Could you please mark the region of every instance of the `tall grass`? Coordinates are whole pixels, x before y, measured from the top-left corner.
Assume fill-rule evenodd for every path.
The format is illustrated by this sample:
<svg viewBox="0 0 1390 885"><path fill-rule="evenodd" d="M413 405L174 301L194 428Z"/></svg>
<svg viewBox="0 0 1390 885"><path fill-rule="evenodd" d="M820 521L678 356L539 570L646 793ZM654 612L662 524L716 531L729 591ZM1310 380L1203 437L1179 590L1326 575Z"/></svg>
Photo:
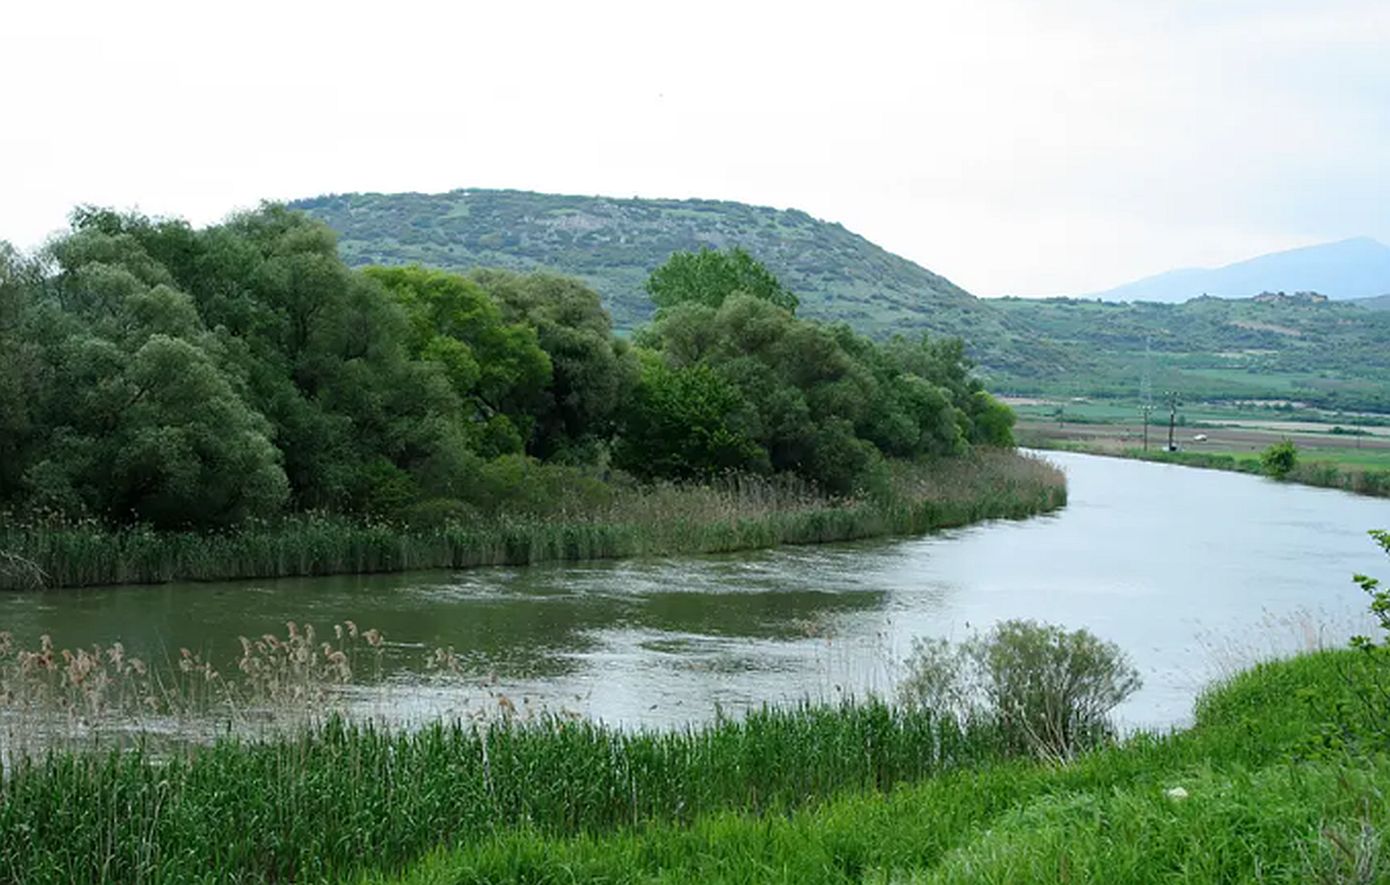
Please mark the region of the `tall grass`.
<svg viewBox="0 0 1390 885"><path fill-rule="evenodd" d="M991 726L960 726L955 719L868 703L854 706L764 710L741 719L670 733L624 733L585 722L549 720L523 725L501 722L488 727L438 724L415 733L392 733L338 721L265 743L231 740L156 757L142 749L108 753L64 751L17 763L0 788L0 881L51 882L137 881L182 882L203 880L212 871L222 881L316 881L332 879L363 868L399 869L438 845L467 845L514 827L551 836L601 832L657 821L681 823L724 809L775 816L843 791L876 791L998 757L997 734Z"/></svg>
<svg viewBox="0 0 1390 885"><path fill-rule="evenodd" d="M0 522L0 589L22 589L39 583L53 587L362 573L729 551L923 532L990 518L1020 518L1065 504L1065 477L1047 463L1008 451L985 452L926 464L893 464L887 489L872 497L830 500L803 486L744 477L704 486L661 485L621 490L601 507L546 515L504 514L423 528L313 514L216 533L161 532L142 526L110 530L90 520L79 524Z"/></svg>

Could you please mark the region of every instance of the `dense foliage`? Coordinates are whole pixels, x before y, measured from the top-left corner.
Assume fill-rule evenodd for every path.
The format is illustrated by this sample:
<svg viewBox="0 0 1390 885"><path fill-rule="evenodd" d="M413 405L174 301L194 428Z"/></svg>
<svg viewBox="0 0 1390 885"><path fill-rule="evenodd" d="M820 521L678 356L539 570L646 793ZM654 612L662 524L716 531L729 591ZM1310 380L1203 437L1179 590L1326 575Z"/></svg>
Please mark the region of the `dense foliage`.
<svg viewBox="0 0 1390 885"><path fill-rule="evenodd" d="M0 248L0 510L169 528L221 528L290 512L315 511L437 523L508 509L534 512L538 490L590 488L619 466L642 478L705 479L723 471L794 473L829 492L848 494L874 485L884 457L960 454L974 443L1008 443L1011 414L982 392L956 342L895 340L885 346L792 316L796 296L744 251L678 253L651 278L662 315L635 347L615 337L597 294L578 281L549 274L483 270L466 276L417 267L350 269L339 258L333 232L302 214L273 204L199 231L181 222L83 208L74 214L71 231L34 257Z"/></svg>
<svg viewBox="0 0 1390 885"><path fill-rule="evenodd" d="M637 340L655 354L643 374L633 418L640 431L625 441L632 447L619 450L620 462L637 472L662 471L670 475L697 475L724 468L794 471L840 494L871 486L883 456L907 458L961 453L974 443L1010 445L1012 415L990 397L970 374L960 341L895 338L880 346L842 325L833 327L799 319L772 300L734 290L713 305L703 291L691 298L673 297ZM707 403L698 413L677 413L672 404Z"/></svg>
<svg viewBox="0 0 1390 885"><path fill-rule="evenodd" d="M740 293L766 301L789 311L795 311L799 303L797 298L771 273L744 250L737 247L724 251L703 247L697 252L677 252L653 272L645 288L658 309L685 304L700 304L717 309L731 294Z"/></svg>

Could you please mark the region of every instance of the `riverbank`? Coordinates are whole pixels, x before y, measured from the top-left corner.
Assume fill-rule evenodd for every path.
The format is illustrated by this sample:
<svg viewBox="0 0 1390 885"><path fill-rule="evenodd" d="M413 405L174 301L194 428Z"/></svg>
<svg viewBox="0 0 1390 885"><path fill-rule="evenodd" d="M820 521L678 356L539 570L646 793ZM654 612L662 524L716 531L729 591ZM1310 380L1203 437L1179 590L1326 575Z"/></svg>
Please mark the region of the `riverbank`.
<svg viewBox="0 0 1390 885"><path fill-rule="evenodd" d="M1264 475L1258 451L1231 451L1207 440L1197 447L1168 453L1156 440L1148 450L1133 444L1134 434L1124 427L1087 426L1081 433L1040 425L1030 425L1019 429L1020 444L1032 449L1073 452L1259 475ZM1300 449L1298 463L1283 481L1324 488L1331 488L1374 497L1390 497L1390 450L1346 450L1327 448ZM1276 431L1260 435L1271 444L1283 439Z"/></svg>
<svg viewBox="0 0 1390 885"><path fill-rule="evenodd" d="M480 843L439 851L400 877L390 874L371 881L401 885L453 882L665 881L894 882L931 883L1024 882L1373 882L1390 872L1390 851L1382 837L1390 812L1382 797L1390 784L1390 766L1382 754L1360 752L1354 740L1383 732L1383 704L1365 705L1380 675L1363 655L1343 650L1255 667L1202 697L1192 729L1164 737L1141 735L1063 766L999 758L889 790L850 792L782 816L742 811L702 816L691 824L657 823L611 833L558 837L531 827L504 830Z"/></svg>
<svg viewBox="0 0 1390 885"><path fill-rule="evenodd" d="M624 489L601 509L547 516L508 514L419 528L322 516L306 516L215 533L161 532L141 527L111 530L92 523L56 525L6 523L0 530L0 588L13 589L309 576L723 552L921 533L996 518L1022 518L1062 507L1066 500L1065 476L1049 463L1009 450L979 450L967 456L924 463L890 462L884 485L873 496L830 500L805 487L742 479L709 486L652 485Z"/></svg>
<svg viewBox="0 0 1390 885"><path fill-rule="evenodd" d="M0 879L47 882L203 880L209 871L240 881L474 882L667 881L1155 881L1317 881L1351 867L1386 870L1387 846L1378 837L1390 813L1380 796L1390 785L1390 766L1355 751L1362 736L1383 734L1384 709L1364 703L1380 676L1366 655L1346 651L1320 653L1252 668L1201 698L1192 729L1166 736L1140 735L1059 766L1011 754L988 728L962 728L952 720L877 704L773 711L684 731L631 734L577 721L473 727L439 725L409 735L334 723L290 737L258 743L227 741L154 760L139 749L121 754L59 752L9 771L0 805Z"/></svg>

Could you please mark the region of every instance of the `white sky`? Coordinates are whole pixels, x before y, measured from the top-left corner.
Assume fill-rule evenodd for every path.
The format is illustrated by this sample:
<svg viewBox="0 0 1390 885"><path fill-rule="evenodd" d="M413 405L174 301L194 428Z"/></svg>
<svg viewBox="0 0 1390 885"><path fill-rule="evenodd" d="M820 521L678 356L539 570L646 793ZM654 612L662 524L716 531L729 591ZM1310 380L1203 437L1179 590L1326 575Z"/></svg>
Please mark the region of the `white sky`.
<svg viewBox="0 0 1390 885"><path fill-rule="evenodd" d="M0 22L0 237L29 248L60 227L73 204L94 203L214 222L238 207L329 192L499 187L608 196L706 197L798 208L837 222L984 295L1088 292L1176 266L1218 264L1277 249L1358 235L1390 241L1390 6L1386 0L985 0L911 3L607 2L261 2L5 0Z"/></svg>

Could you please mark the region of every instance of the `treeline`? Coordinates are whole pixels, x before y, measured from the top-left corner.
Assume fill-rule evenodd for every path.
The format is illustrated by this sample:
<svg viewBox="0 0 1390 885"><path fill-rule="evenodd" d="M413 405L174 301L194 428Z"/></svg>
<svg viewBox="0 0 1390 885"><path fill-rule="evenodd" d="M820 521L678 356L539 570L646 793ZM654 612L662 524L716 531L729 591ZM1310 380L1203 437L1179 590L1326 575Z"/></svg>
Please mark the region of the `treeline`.
<svg viewBox="0 0 1390 885"><path fill-rule="evenodd" d="M897 339L877 344L847 329L798 319L795 295L742 251L678 253L648 281L658 318L631 342L616 337L595 293L575 279L483 269L463 276L414 267L350 270L339 258L331 230L299 213L269 205L208 228L97 209L75 211L70 231L32 256L0 243L0 510L28 518L95 519L106 524L207 530L306 510L434 525L482 514L555 512L600 486L649 479L702 480L727 472L795 474L830 495L869 493L888 481L885 459L962 454L977 444L1010 444L1012 414L980 388L956 340Z"/></svg>

